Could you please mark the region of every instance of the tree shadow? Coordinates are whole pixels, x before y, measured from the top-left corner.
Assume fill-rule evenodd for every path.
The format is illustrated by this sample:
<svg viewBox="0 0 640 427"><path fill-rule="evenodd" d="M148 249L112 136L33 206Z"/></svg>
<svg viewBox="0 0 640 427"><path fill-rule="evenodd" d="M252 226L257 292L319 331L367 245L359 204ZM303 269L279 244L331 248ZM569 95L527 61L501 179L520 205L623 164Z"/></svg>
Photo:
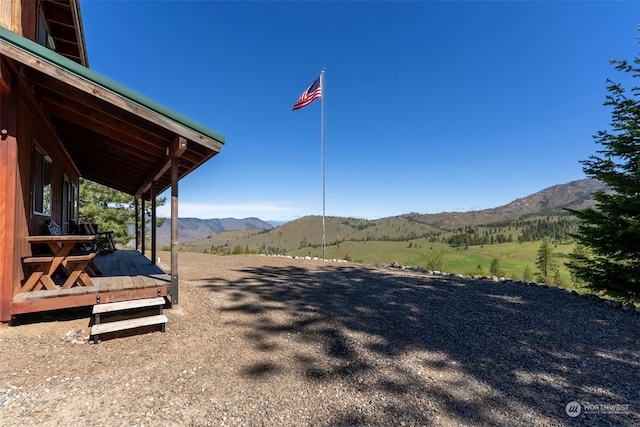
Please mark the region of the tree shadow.
<svg viewBox="0 0 640 427"><path fill-rule="evenodd" d="M292 371L306 381L327 383L344 382L356 393L389 398L376 403L366 412L338 409L330 425L354 425L371 423L371 410L391 423L400 420L431 425L436 417L464 424L503 426L531 424L535 421L557 425L577 423L628 425L639 422L638 414L640 366L640 319L636 316L560 290L521 283L495 283L455 277L392 273L364 267L330 267L313 271L295 267L282 268L258 267L241 270L242 280L228 281L215 277L199 280L198 284L220 295L225 301L220 310L245 314L246 339L259 351L277 352L284 338L296 354L292 366L266 360L245 368L244 373L257 379ZM609 414L584 412L576 418L569 417L564 408L571 401L583 403L628 405L625 411ZM305 351L309 344L318 351Z"/></svg>

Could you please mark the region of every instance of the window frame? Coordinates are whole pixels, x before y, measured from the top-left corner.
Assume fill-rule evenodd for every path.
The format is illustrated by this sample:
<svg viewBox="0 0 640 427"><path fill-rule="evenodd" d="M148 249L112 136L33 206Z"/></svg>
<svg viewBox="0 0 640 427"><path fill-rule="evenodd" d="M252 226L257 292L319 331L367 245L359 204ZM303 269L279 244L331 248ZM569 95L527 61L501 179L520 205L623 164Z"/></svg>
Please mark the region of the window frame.
<svg viewBox="0 0 640 427"><path fill-rule="evenodd" d="M43 6L39 0L38 5L36 35L36 41L37 43L54 51L56 50L55 44L51 35L47 20L44 13Z"/></svg>
<svg viewBox="0 0 640 427"><path fill-rule="evenodd" d="M40 216L51 217L53 208L53 161L39 146L35 145L33 165L32 206L32 214Z"/></svg>
<svg viewBox="0 0 640 427"><path fill-rule="evenodd" d="M65 173L63 175L63 185L62 208L62 224L63 232L69 234L72 230L72 221L77 224L78 216L78 188Z"/></svg>

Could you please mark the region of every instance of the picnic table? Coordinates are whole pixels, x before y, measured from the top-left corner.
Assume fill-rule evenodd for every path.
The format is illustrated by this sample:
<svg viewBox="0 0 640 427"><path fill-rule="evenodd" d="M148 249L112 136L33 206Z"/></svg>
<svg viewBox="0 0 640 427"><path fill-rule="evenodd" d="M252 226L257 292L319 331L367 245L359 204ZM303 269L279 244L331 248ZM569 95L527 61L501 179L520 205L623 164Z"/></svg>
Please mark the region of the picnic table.
<svg viewBox="0 0 640 427"><path fill-rule="evenodd" d="M46 244L51 251L51 255L33 256L23 259L24 265L30 265L33 271L21 289L21 293L39 289L43 287L49 290L56 290L56 285L52 278L60 268L67 275L66 279L62 285L63 289L69 288L77 284L83 286L93 286L90 275L102 274L94 262L95 252L80 254L74 254L75 245L89 244L95 239L95 235L38 235L27 237L27 241L32 244Z"/></svg>

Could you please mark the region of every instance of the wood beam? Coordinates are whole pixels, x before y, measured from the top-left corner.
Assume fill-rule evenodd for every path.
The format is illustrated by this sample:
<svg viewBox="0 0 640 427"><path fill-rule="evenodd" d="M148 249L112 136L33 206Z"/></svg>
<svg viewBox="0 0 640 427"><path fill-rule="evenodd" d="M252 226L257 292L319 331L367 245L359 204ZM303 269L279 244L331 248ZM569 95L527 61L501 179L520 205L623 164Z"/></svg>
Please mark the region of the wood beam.
<svg viewBox="0 0 640 427"><path fill-rule="evenodd" d="M162 286L118 291L112 291L96 293L87 293L79 295L32 300L16 301L11 302L11 315L38 312L57 309L61 309L94 305L96 301L96 296L99 295L101 303L119 302L120 301L161 296L167 296L167 285Z"/></svg>
<svg viewBox="0 0 640 427"><path fill-rule="evenodd" d="M73 105L76 112L85 113L91 117L104 123L109 127L130 133L143 141L147 139L156 139L169 140L176 134L155 125L151 127L149 122L136 115L121 110L84 92L69 90L68 85L61 81L46 75L27 70L26 75L32 82L42 88L41 92L44 99L59 106Z"/></svg>
<svg viewBox="0 0 640 427"><path fill-rule="evenodd" d="M172 304L179 304L179 288L178 265L178 172L179 158L176 156L172 156L171 159L171 280L170 291L172 298Z"/></svg>
<svg viewBox="0 0 640 427"><path fill-rule="evenodd" d="M141 223L140 221L141 227L141 252L144 256L145 255L146 249L146 221L145 204L145 200L141 198Z"/></svg>
<svg viewBox="0 0 640 427"><path fill-rule="evenodd" d="M171 167L171 158L178 158L182 156L186 150L187 146L187 139L181 136L176 136L170 147L167 148L167 155L160 160L145 180L136 193L135 197L139 197L149 189L152 182L159 180L162 175Z"/></svg>
<svg viewBox="0 0 640 427"><path fill-rule="evenodd" d="M28 79L22 75L25 73L14 70L19 84L22 95L21 100L28 106L30 113L39 119L44 124L48 125L52 138L56 140L57 144L57 147L61 152L62 157L65 158L72 167L76 174L80 176L79 170L66 148L55 127L43 111L33 93L33 88L29 83ZM22 65L20 70L23 71L24 67Z"/></svg>
<svg viewBox="0 0 640 427"><path fill-rule="evenodd" d="M160 139L155 135L143 132L133 126L129 126L125 121L116 119L105 114L89 106L82 104L78 105L60 98L54 99L48 96L40 96L43 107L52 114L59 116L75 124L99 134L116 140L134 148L141 153L147 153L151 151L158 150L158 145L151 142Z"/></svg>
<svg viewBox="0 0 640 427"><path fill-rule="evenodd" d="M13 78L12 74L9 70L5 63L0 61L0 93L7 93L11 92L13 83Z"/></svg>
<svg viewBox="0 0 640 427"><path fill-rule="evenodd" d="M156 192L155 194L156 184L154 180L151 185L150 189L151 199L151 227L150 225L151 233L151 264L156 265L157 255L156 249L157 241L157 233L156 235L157 227L157 215L156 210L157 206L156 199Z"/></svg>
<svg viewBox="0 0 640 427"><path fill-rule="evenodd" d="M137 198L134 198L134 218L135 240L135 248L136 250L140 250L140 227L139 223L140 219L139 212L140 214L139 198L135 197Z"/></svg>
<svg viewBox="0 0 640 427"><path fill-rule="evenodd" d="M180 158L185 152L187 148L187 142L186 138L180 136L176 136L173 141L170 151L171 158Z"/></svg>

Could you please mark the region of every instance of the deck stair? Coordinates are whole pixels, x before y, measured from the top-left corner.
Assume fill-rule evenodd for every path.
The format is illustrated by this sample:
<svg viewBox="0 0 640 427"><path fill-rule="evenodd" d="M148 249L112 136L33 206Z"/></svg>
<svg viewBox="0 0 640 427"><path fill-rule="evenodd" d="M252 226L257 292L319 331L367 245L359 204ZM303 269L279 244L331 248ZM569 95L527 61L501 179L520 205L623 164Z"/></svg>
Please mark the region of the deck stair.
<svg viewBox="0 0 640 427"><path fill-rule="evenodd" d="M100 335L103 334L148 326L157 325L161 325L161 331L165 333L165 327L168 319L163 313L163 308L166 302L164 297L158 296L159 297L137 299L124 301L100 304L94 304L92 313L93 319L93 325L91 329L91 337L96 345L100 340ZM101 323L103 314L113 315L125 319ZM147 312L154 310L157 314L140 317L140 310Z"/></svg>

